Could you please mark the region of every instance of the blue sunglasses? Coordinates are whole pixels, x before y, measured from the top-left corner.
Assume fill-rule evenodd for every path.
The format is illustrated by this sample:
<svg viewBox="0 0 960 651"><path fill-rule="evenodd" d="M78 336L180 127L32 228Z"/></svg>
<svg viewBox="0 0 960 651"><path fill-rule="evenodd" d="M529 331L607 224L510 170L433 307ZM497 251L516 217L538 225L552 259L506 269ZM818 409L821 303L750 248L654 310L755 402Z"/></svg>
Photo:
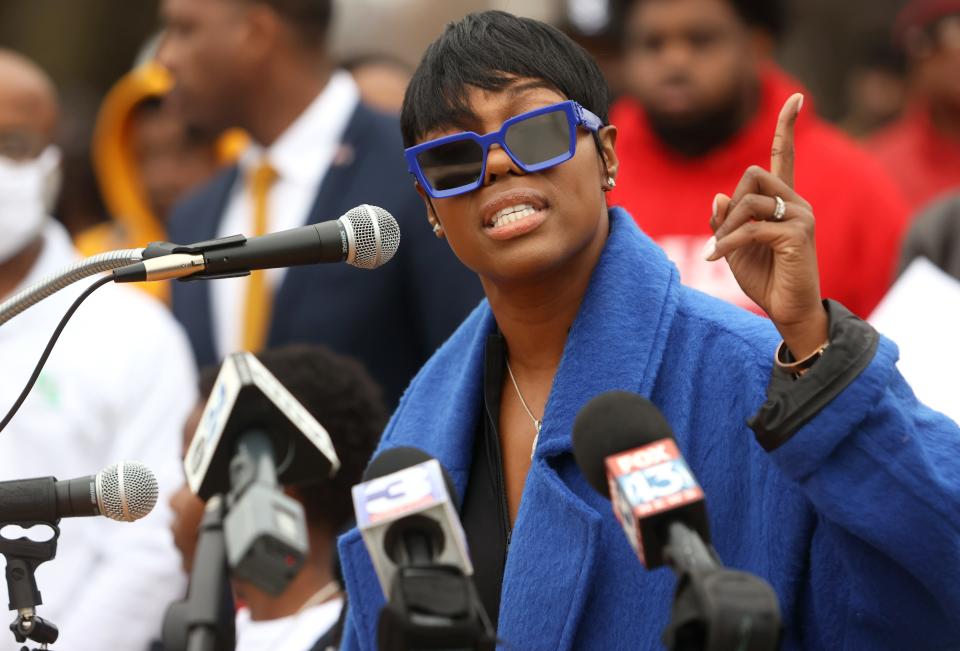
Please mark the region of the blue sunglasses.
<svg viewBox="0 0 960 651"><path fill-rule="evenodd" d="M488 151L492 144L498 144L525 174L538 172L560 164L572 158L576 152L577 126L596 132L603 126L601 119L575 101L568 100L518 115L506 120L498 131L482 135L471 132L461 132L419 144L405 150L409 172L413 174L430 197L437 199L450 197L473 191L483 184Z"/></svg>

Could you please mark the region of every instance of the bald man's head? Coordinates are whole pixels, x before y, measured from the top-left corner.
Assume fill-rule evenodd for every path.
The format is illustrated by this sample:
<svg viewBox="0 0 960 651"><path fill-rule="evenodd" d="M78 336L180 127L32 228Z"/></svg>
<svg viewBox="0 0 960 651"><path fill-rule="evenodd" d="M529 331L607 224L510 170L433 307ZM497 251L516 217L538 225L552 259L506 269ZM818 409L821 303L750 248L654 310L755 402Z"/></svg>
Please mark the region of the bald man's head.
<svg viewBox="0 0 960 651"><path fill-rule="evenodd" d="M32 61L13 51L0 49L0 155L17 160L25 160L34 158L53 141L58 117L58 100L54 84L47 74Z"/></svg>

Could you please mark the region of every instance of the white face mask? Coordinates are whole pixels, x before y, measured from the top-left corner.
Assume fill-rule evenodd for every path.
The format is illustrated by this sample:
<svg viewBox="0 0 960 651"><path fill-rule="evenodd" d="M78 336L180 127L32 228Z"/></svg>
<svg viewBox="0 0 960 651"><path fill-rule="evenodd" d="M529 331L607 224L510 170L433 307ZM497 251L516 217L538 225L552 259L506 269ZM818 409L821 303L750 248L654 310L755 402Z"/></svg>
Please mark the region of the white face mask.
<svg viewBox="0 0 960 651"><path fill-rule="evenodd" d="M41 231L59 191L61 152L56 146L48 146L36 159L20 162L0 157L0 263L7 261L28 245Z"/></svg>

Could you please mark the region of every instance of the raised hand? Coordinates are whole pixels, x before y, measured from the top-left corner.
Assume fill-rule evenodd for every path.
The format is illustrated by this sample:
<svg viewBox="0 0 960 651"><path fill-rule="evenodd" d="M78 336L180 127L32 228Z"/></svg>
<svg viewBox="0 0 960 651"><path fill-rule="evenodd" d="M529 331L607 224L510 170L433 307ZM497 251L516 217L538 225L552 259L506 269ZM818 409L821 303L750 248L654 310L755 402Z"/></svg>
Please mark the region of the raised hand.
<svg viewBox="0 0 960 651"><path fill-rule="evenodd" d="M827 339L827 317L821 301L814 233L815 221L811 205L794 191L794 126L803 102L803 96L798 93L788 99L781 110L772 145L770 172L756 165L747 169L731 197L721 194L716 195L710 224L714 234L703 252L708 262L725 258L742 290L767 313L780 332L794 357L800 359L818 349Z"/></svg>

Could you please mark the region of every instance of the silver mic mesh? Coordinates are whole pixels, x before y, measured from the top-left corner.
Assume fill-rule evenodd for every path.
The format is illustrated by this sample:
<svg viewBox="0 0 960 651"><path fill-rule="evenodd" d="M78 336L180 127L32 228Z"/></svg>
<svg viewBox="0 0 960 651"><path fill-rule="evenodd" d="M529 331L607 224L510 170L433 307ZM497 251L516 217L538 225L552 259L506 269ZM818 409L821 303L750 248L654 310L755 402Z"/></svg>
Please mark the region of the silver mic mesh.
<svg viewBox="0 0 960 651"><path fill-rule="evenodd" d="M353 266L364 269L374 269L391 260L398 248L400 240L400 231L397 222L389 212L379 207L363 204L352 209L339 219L345 224L350 235L350 251L346 262Z"/></svg>
<svg viewBox="0 0 960 651"><path fill-rule="evenodd" d="M127 461L110 466L96 475L96 487L97 499L102 515L114 520L133 522L145 516L154 508L158 498L158 486L156 478L150 469L142 463Z"/></svg>

